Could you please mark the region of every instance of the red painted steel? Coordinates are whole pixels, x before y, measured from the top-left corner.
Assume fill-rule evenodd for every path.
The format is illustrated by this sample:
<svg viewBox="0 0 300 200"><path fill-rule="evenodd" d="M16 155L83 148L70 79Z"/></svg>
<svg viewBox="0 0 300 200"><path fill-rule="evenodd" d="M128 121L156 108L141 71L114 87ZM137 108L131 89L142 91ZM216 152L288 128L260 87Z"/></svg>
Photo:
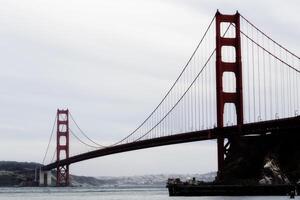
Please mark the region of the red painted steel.
<svg viewBox="0 0 300 200"><path fill-rule="evenodd" d="M217 128L223 128L224 124L224 107L226 103L232 103L235 105L237 118L237 127L241 126L243 123L243 105L242 82L242 71L241 52L240 29L240 16L238 12L234 15L224 15L217 11L216 16L216 81L217 103ZM232 72L235 74L236 86L236 92L223 92L223 72ZM221 175L224 166L224 162L225 154L226 150L224 144L224 136L221 131L217 139L218 147L218 171ZM235 48L236 57L234 62L230 62L230 63L222 61L222 50L221 50L223 46L230 46ZM226 38L221 35L221 24L225 22L234 24L235 34L235 38Z"/></svg>
<svg viewBox="0 0 300 200"><path fill-rule="evenodd" d="M56 165L57 173L57 177L56 185L59 186L68 186L69 184L69 166L68 164L64 165L59 165L60 161L69 158L69 113L68 109L66 110L57 110L57 149L56 154L57 152L57 162L56 160L57 166ZM62 152L65 156L65 158L61 158Z"/></svg>

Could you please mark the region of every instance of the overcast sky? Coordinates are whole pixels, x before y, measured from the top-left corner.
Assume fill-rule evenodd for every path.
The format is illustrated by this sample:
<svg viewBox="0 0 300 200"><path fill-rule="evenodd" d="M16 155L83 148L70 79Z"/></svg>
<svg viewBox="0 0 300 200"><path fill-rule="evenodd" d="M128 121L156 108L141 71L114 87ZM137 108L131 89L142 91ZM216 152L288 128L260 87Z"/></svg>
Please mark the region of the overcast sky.
<svg viewBox="0 0 300 200"><path fill-rule="evenodd" d="M41 162L44 154L57 108L68 108L84 131L92 138L101 143L111 143L125 136L137 126L152 111L176 78L197 44L217 9L224 13L233 13L237 10L280 43L300 56L299 38L300 34L300 0L238 1L196 0L115 0L108 1L90 0L0 0L0 131L1 137L0 160L9 160ZM216 170L216 141L211 141L169 146L124 153L91 160L71 165L71 173L96 176L171 173L203 173Z"/></svg>

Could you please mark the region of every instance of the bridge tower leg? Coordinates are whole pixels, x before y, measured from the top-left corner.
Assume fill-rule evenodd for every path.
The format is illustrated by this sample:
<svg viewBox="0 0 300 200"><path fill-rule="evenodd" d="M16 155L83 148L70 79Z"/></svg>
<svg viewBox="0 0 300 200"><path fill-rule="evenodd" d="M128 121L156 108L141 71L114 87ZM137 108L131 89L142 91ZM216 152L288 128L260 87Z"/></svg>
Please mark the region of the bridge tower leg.
<svg viewBox="0 0 300 200"><path fill-rule="evenodd" d="M224 15L217 11L216 16L216 82L217 104L217 127L221 129L224 125L224 108L226 103L232 103L235 105L237 118L237 125L239 126L243 124L243 105L242 82L242 72L241 51L240 28L240 16L238 12L233 15ZM224 140L225 136L220 132L218 136L217 142L218 154L218 176L222 179L226 149L228 145L224 145ZM224 72L232 72L235 74L235 78L236 92L224 92L223 87L223 76ZM234 47L235 51L235 62L224 62L222 59L222 47L227 47ZM221 27L222 23L232 23L235 30L235 38L223 37L221 34Z"/></svg>
<svg viewBox="0 0 300 200"><path fill-rule="evenodd" d="M62 159L69 158L69 113L68 109L66 110L59 110L58 108L57 113L57 147L56 151L57 155L57 163L59 164L60 160ZM57 168L57 172L56 179L57 177L56 184L58 186L68 186L69 184L69 165L59 166L58 164Z"/></svg>

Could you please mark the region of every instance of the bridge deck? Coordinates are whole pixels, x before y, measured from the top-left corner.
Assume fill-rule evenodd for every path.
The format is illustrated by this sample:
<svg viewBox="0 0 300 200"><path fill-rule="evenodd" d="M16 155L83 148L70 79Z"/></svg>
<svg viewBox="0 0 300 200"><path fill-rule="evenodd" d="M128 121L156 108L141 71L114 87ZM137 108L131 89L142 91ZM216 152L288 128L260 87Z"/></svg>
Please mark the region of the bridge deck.
<svg viewBox="0 0 300 200"><path fill-rule="evenodd" d="M233 136L239 134L244 136L254 134L265 134L269 132L273 132L293 130L300 130L300 116L297 117L282 119L260 122L245 124L239 127L237 126L230 126L222 128L217 128L199 131L184 133L173 135L150 139L135 142L113 146L73 156L67 159L62 160L59 162L55 162L48 165L43 166L41 170L50 170L60 166L68 165L74 163L98 157L119 153L154 147L176 144L198 141L208 140L215 139L220 135L227 137Z"/></svg>

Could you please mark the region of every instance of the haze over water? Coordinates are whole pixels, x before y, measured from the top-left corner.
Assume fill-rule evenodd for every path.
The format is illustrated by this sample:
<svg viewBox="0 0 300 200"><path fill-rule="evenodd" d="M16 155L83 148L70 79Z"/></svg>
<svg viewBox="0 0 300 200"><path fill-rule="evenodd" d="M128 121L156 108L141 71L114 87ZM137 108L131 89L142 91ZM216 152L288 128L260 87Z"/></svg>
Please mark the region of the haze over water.
<svg viewBox="0 0 300 200"><path fill-rule="evenodd" d="M239 199L252 200L280 200L289 199L289 196L275 197L211 197L169 197L168 194L167 189L163 188L141 188L119 189L115 189L85 188L0 188L0 200L65 200L121 200L119 199L126 200L157 200L171 199L181 200L186 199L217 200L229 200L233 199L235 200ZM294 199L300 199L298 196Z"/></svg>

